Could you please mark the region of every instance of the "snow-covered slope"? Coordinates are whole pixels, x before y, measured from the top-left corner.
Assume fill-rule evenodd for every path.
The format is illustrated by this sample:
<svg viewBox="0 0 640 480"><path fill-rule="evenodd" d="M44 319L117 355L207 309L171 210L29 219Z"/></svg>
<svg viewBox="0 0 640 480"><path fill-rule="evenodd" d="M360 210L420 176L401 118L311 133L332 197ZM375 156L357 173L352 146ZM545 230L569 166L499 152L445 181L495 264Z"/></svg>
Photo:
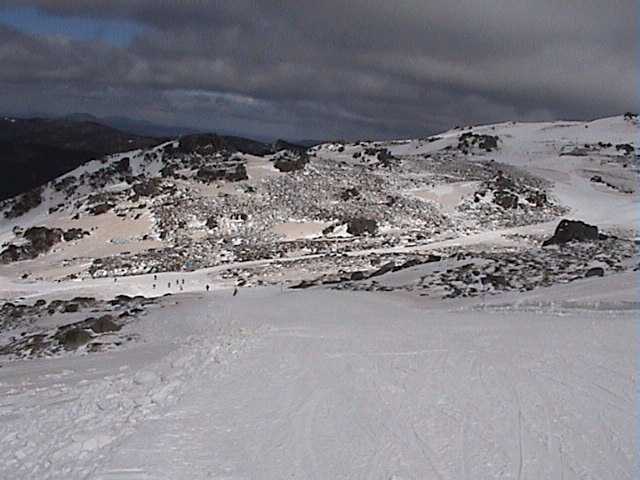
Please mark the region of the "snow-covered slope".
<svg viewBox="0 0 640 480"><path fill-rule="evenodd" d="M329 478L444 479L637 478L637 292L637 117L615 117L591 122L512 123L456 129L431 138L383 142L334 143L261 155L224 151L205 143L189 149L178 141L91 162L42 188L0 205L0 376L0 478L67 479ZM574 240L553 233L564 217L593 225L572 224Z"/></svg>
<svg viewBox="0 0 640 480"><path fill-rule="evenodd" d="M561 478L635 478L637 304L633 274L584 280L536 294L501 294L479 308L472 302L448 304L412 300L402 296L312 290L283 292L274 288L244 290L235 298L230 290L168 297L134 327L145 339L134 348L85 356L4 364L0 367L1 416L0 476L7 478L193 479L202 478Z"/></svg>
<svg viewBox="0 0 640 480"><path fill-rule="evenodd" d="M5 255L0 273L4 277L53 280L148 273L179 270L186 271L240 262L374 249L399 248L497 232L496 239L505 228L541 225L540 232L550 233L561 215L577 218L632 238L637 213L637 118L615 117L592 122L510 123L453 130L429 139L320 145L306 153L287 151L259 156L200 147L191 150L174 141L146 151L133 151L89 163L45 186L41 191L5 202L0 227L0 245L22 246L25 229L35 226L79 231L72 240L59 242L39 252L15 249ZM362 263L348 268L367 268Z"/></svg>

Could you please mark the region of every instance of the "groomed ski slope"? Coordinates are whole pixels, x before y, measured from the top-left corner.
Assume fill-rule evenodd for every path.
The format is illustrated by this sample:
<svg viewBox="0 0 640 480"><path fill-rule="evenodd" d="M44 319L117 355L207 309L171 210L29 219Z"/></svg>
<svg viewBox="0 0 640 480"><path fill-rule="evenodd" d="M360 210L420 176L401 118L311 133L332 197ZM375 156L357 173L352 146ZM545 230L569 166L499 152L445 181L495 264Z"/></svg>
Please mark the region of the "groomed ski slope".
<svg viewBox="0 0 640 480"><path fill-rule="evenodd" d="M167 297L165 307L146 317L139 327L146 341L127 351L72 358L17 363L0 367L0 440L0 478L186 479L377 478L388 479L523 479L562 478L635 479L637 311L634 274L622 274L595 280L584 280L523 295L498 295L480 309L472 303L421 303L398 295L376 295L317 290L294 292L271 288L244 290L235 298L229 290Z"/></svg>

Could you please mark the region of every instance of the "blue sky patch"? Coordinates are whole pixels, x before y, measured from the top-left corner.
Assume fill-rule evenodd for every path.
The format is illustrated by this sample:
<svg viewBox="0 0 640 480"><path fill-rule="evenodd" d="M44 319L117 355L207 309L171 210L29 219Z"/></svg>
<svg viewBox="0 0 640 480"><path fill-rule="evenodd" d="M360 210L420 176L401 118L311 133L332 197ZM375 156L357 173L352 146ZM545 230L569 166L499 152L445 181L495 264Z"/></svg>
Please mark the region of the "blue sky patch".
<svg viewBox="0 0 640 480"><path fill-rule="evenodd" d="M48 36L53 35L66 37L73 40L88 41L102 41L118 47L127 46L136 35L143 31L144 27L132 21L122 20L102 19L87 17L69 17L52 15L35 8L0 8L0 24L5 24L25 33Z"/></svg>

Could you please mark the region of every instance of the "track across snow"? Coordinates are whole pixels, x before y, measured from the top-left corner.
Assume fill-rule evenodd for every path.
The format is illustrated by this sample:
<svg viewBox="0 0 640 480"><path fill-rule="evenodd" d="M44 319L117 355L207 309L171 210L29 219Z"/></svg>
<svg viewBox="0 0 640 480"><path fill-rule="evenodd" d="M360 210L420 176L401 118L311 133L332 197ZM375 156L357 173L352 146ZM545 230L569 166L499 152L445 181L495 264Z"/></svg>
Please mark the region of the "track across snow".
<svg viewBox="0 0 640 480"><path fill-rule="evenodd" d="M160 317L144 319L146 332L154 341L117 359L107 354L44 362L21 377L25 364L0 368L0 381L4 400L0 433L3 443L0 478L213 479L346 478L447 479L634 478L637 314L633 309L563 308L557 307L519 308L510 303L477 309L443 304L421 305L400 297L316 290L284 293L276 289L255 289L233 297L227 290L208 296L175 296ZM590 282L577 282L582 296ZM170 341L180 330L189 337ZM52 392L65 390L59 399ZM561 298L571 298L569 289Z"/></svg>

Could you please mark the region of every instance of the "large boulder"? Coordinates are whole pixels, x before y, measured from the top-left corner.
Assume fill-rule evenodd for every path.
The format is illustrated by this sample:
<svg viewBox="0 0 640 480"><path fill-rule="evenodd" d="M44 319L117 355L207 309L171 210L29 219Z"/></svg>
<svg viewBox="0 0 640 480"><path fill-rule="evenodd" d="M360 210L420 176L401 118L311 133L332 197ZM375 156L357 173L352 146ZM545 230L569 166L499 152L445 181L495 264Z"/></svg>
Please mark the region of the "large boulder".
<svg viewBox="0 0 640 480"><path fill-rule="evenodd" d="M281 172L286 173L294 171L303 170L305 166L309 161L308 157L305 153L301 153L296 155L291 154L287 155L282 155L274 160L273 164L275 168Z"/></svg>
<svg viewBox="0 0 640 480"><path fill-rule="evenodd" d="M588 270L585 274L585 278L594 277L603 277L605 272L604 273L604 268L600 267L593 267Z"/></svg>
<svg viewBox="0 0 640 480"><path fill-rule="evenodd" d="M363 218L362 217L350 219L347 223L347 233L356 236L360 236L366 233L371 235L375 235L377 231L378 226L376 221L371 219Z"/></svg>
<svg viewBox="0 0 640 480"><path fill-rule="evenodd" d="M78 327L71 328L62 330L55 335L55 337L62 346L67 350L74 350L88 343L92 339L92 335L85 329Z"/></svg>
<svg viewBox="0 0 640 480"><path fill-rule="evenodd" d="M554 244L561 245L575 241L581 242L586 241L595 241L601 238L599 234L597 226L586 224L586 222L562 219L556 228L554 235L550 238L543 242L543 246L554 245Z"/></svg>
<svg viewBox="0 0 640 480"><path fill-rule="evenodd" d="M86 320L87 327L92 330L95 334L117 332L123 327L115 322L112 315L107 314L102 316L98 318L91 318Z"/></svg>
<svg viewBox="0 0 640 480"><path fill-rule="evenodd" d="M51 249L54 245L62 240L63 236L63 231L60 229L50 229L46 227L39 227L32 227L26 230L23 236L30 242L30 248L35 255L46 252Z"/></svg>

